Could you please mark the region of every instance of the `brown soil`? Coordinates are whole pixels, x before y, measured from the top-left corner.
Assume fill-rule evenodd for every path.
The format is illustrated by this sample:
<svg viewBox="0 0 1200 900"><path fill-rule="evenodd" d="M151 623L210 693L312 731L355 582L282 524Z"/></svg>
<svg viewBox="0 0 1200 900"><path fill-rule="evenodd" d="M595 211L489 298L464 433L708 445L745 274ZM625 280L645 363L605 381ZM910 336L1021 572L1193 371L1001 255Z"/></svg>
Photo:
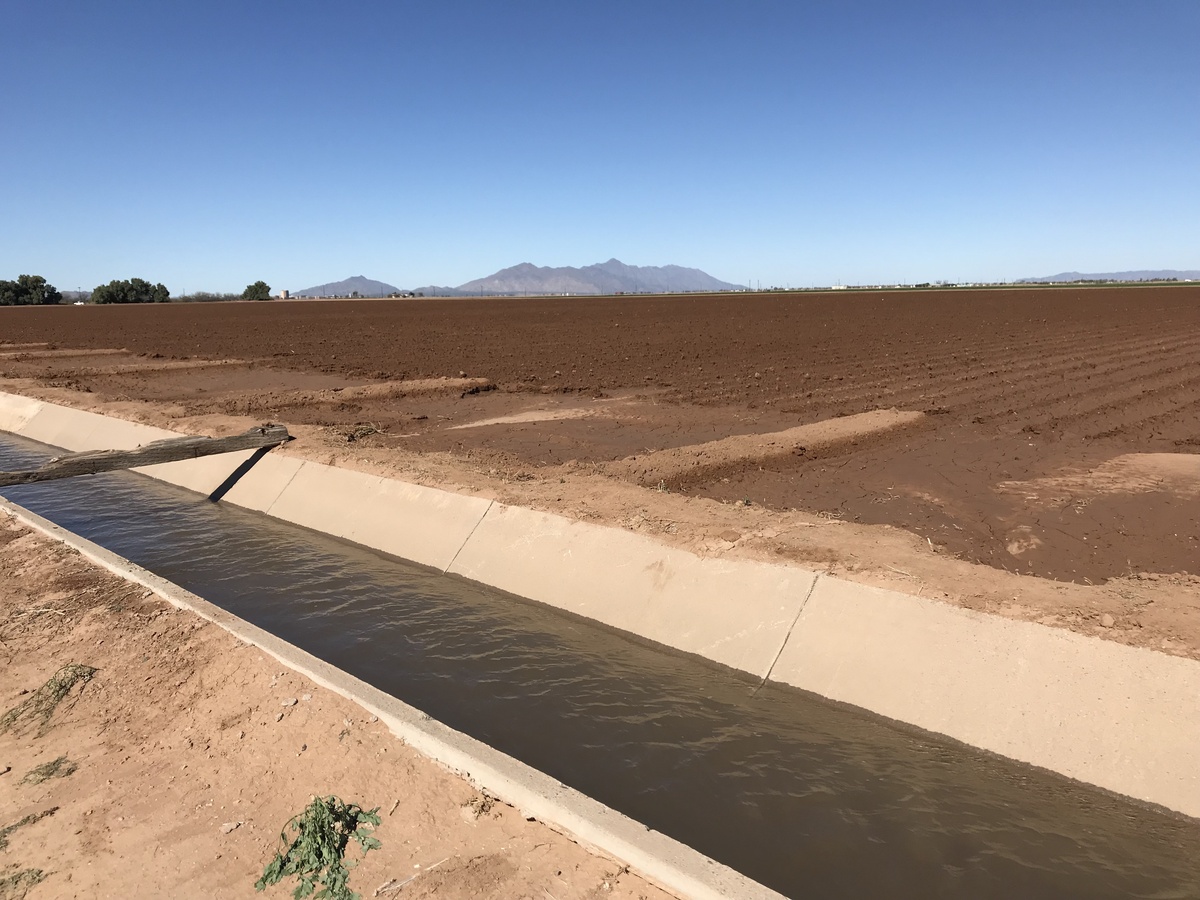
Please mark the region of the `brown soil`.
<svg viewBox="0 0 1200 900"><path fill-rule="evenodd" d="M429 300L0 309L0 388L196 433L228 433L267 419L284 422L301 438L287 452L649 532L697 552L795 561L864 581L1156 648L1200 656L1200 548L1191 465L1200 453L1200 286L508 300ZM796 452L793 428L837 428L836 417L887 416L889 411L924 414L901 429L868 429L810 452Z"/></svg>
<svg viewBox="0 0 1200 900"><path fill-rule="evenodd" d="M10 832L0 854L0 880L31 869L44 871L44 881L28 888L28 898L290 897L294 879L256 894L252 886L273 854L283 824L317 793L380 807L382 848L367 855L349 878L363 897L664 898L668 895L505 804L487 797L397 740L355 704L318 687L220 629L90 565L81 556L0 516L0 715L19 704L66 663L83 663L98 669L91 681L76 685L50 717L46 730L22 721L0 737L0 831L30 816L36 819ZM28 773L63 756L76 765L38 783ZM377 888L411 878L399 891L376 894Z"/></svg>

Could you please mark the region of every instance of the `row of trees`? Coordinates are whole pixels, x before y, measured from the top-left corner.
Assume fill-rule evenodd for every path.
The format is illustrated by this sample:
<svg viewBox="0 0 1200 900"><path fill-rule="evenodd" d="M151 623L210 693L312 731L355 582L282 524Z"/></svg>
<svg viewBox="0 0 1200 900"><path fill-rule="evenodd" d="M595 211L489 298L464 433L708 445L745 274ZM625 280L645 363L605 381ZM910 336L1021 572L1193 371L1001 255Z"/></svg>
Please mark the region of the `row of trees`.
<svg viewBox="0 0 1200 900"><path fill-rule="evenodd" d="M21 274L16 281L8 281L0 280L0 306L31 305L51 305L60 303L63 295L42 276Z"/></svg>
<svg viewBox="0 0 1200 900"><path fill-rule="evenodd" d="M161 283L153 285L139 277L126 280L113 280L109 284L97 286L91 294L91 302L98 304L133 303L148 303L169 302L170 293L167 287Z"/></svg>
<svg viewBox="0 0 1200 900"><path fill-rule="evenodd" d="M150 303L167 302L171 299L169 290L161 283L153 285L139 277L123 281L115 280L106 285L95 288L91 296L91 303ZM247 286L240 296L244 300L271 300L271 289L267 283L261 280ZM236 299L237 295L193 295L192 299Z"/></svg>
<svg viewBox="0 0 1200 900"><path fill-rule="evenodd" d="M153 284L139 277L126 280L114 280L105 285L97 286L91 293L90 302L98 304L129 303L158 303L167 302L171 299L169 289L161 283ZM23 274L15 281L0 281L0 306L60 304L63 295L41 276ZM247 286L239 298L245 300L271 300L271 287L265 282L260 280ZM227 300L238 299L238 295L195 295L189 299L216 299Z"/></svg>

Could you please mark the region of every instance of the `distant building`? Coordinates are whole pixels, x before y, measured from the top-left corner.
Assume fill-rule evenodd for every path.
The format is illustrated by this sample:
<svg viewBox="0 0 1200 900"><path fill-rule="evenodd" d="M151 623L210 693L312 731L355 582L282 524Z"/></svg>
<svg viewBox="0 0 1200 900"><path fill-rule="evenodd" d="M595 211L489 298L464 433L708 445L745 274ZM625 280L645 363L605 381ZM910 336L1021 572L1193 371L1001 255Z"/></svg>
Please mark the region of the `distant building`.
<svg viewBox="0 0 1200 900"><path fill-rule="evenodd" d="M289 290L285 289L281 289L279 294L279 298L283 300L290 299L290 294Z"/></svg>

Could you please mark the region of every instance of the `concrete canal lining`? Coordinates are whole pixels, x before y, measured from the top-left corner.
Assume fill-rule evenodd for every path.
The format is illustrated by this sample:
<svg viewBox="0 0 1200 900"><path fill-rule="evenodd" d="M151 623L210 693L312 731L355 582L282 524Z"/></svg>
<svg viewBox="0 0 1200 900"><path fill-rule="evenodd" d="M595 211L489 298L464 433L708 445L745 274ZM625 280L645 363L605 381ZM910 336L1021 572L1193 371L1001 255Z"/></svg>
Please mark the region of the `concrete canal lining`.
<svg viewBox="0 0 1200 900"><path fill-rule="evenodd" d="M755 674L792 685L1128 796L1200 818L1200 663L1037 625L1003 619L900 593L872 588L797 567L703 558L627 532L298 459L276 450L258 461L224 496L225 501L347 539L600 621L613 627ZM9 394L0 394L0 429L72 450L128 449L175 433ZM209 495L252 453L157 465L140 472Z"/></svg>
<svg viewBox="0 0 1200 900"><path fill-rule="evenodd" d="M497 504L490 508L448 571L517 595L543 602L764 678L783 644L817 575L809 571L749 562L701 558L625 531L573 521L547 513Z"/></svg>
<svg viewBox="0 0 1200 900"><path fill-rule="evenodd" d="M399 739L530 817L568 833L584 845L621 860L650 881L679 896L704 900L782 900L783 896L703 854L604 805L529 766L426 715L419 710L188 591L4 498L0 498L0 510L75 550L104 569L147 588L176 607L188 610L219 626L242 641L254 645L288 667L378 716Z"/></svg>

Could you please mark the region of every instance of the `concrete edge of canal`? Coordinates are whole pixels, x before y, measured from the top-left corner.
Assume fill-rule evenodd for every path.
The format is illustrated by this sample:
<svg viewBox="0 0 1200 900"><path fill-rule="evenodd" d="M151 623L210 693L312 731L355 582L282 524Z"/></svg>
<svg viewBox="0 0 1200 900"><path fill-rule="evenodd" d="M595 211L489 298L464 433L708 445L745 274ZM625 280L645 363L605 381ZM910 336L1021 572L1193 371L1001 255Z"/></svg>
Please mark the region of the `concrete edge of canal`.
<svg viewBox="0 0 1200 900"><path fill-rule="evenodd" d="M734 898L753 900L778 900L783 896L658 831L653 830L497 750L447 726L420 711L130 561L2 497L0 508L22 523L74 549L91 562L224 629L239 640L259 648L285 666L352 701L384 722L395 736L413 748L522 812L573 837L580 843L621 861L646 879L679 896L707 900Z"/></svg>
<svg viewBox="0 0 1200 900"><path fill-rule="evenodd" d="M792 566L699 557L629 532L298 459L276 451L265 456L224 493L223 500L566 610L756 675L775 680L1186 815L1200 818L1200 663L1036 624L1005 619L906 594L862 585ZM128 449L175 433L11 394L0 394L0 429L69 450ZM161 480L211 496L252 453L246 452L139 469Z"/></svg>

